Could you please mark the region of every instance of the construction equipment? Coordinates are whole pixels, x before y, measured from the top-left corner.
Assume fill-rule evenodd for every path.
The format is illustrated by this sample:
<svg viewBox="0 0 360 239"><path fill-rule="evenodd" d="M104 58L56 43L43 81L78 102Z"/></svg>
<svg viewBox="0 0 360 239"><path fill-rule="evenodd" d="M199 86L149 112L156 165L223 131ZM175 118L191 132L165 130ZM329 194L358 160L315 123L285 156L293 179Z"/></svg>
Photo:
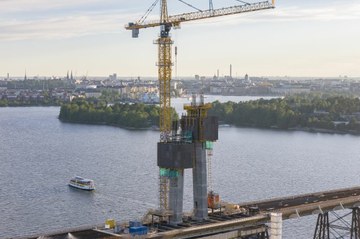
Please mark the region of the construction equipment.
<svg viewBox="0 0 360 239"><path fill-rule="evenodd" d="M169 16L168 13L167 0L156 0L147 11L138 21L129 23L125 28L132 31L132 35L135 39L138 37L140 29L160 26L160 36L155 42L158 46L158 74L159 82L160 104L160 142L165 143L171 141L171 126L172 122L171 115L170 92L170 83L172 75L172 46L173 42L169 33L172 28L179 28L181 23L185 22L224 16L237 14L274 8L275 0L270 1L265 1L254 3L249 3L237 0L243 4L224 8L216 9L213 8L213 1L209 0L209 10L201 10L183 1L184 0L179 1L197 10L198 11ZM167 212L169 208L168 198L169 190L169 182L174 175L182 174L183 172L176 169L168 169L160 168L159 174L160 188L159 192L160 192L159 206L160 211ZM161 11L159 20L151 21L145 21L150 13L159 2Z"/></svg>
<svg viewBox="0 0 360 239"><path fill-rule="evenodd" d="M247 3L240 1L246 4L241 5L237 5L229 7L217 9L213 9L212 1L210 1L209 8L208 10L179 14L171 16L168 16L167 7L167 0L161 0L161 14L160 21L155 20L145 22L143 17L138 21L134 23L132 22L124 27L128 30L133 30L133 37L137 38L139 33L139 29L154 27L163 26L169 26L168 31L170 31L172 27L178 27L182 22L192 21L210 18L243 13L262 10L271 9L275 7L275 0L272 0L272 2L267 1L252 3ZM155 3L159 1L157 0Z"/></svg>

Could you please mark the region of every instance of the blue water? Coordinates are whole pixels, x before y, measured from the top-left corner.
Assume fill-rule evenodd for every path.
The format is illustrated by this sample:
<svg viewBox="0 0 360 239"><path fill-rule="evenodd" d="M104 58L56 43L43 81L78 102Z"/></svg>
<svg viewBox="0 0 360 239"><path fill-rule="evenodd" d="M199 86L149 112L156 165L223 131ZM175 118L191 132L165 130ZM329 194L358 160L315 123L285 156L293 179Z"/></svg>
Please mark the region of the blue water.
<svg viewBox="0 0 360 239"><path fill-rule="evenodd" d="M159 138L159 132L128 130L106 126L96 126L61 123L57 118L59 111L58 107L40 108L0 108L0 238L4 238L43 233L61 229L102 223L109 218L114 218L118 221L123 221L140 218L148 209L157 207L158 197L158 169L156 165L156 144ZM222 200L235 203L281 196L359 185L360 153L360 136L265 130L229 127L220 129L219 140L214 146L213 167L214 189L220 193ZM312 238L316 216L287 221L284 225L284 238L291 238L305 239ZM95 179L97 190L93 192L81 191L67 187L68 179L76 175ZM190 211L192 207L191 171L187 170L185 174L185 190L184 201L186 210ZM176 99L173 104L180 105L186 100Z"/></svg>

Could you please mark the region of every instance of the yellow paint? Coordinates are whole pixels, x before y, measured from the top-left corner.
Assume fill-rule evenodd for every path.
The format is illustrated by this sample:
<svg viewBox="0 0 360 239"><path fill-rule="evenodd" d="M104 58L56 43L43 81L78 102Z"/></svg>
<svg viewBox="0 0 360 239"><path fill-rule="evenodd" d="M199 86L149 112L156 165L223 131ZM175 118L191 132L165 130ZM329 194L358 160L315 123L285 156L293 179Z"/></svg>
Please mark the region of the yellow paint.
<svg viewBox="0 0 360 239"><path fill-rule="evenodd" d="M115 228L116 224L116 221L113 219L107 219L105 223L105 227L106 226L111 229Z"/></svg>

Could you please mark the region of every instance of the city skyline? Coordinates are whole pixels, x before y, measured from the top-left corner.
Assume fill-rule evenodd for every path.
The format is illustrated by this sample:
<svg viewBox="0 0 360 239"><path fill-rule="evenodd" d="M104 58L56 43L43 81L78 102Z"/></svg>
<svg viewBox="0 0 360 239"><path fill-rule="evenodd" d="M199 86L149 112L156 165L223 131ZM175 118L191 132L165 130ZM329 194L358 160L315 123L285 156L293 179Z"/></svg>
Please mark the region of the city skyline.
<svg viewBox="0 0 360 239"><path fill-rule="evenodd" d="M179 76L207 75L212 77L219 69L220 75L228 75L231 63L233 76L242 76L247 73L253 76L294 76L333 77L341 75L352 77L360 77L360 32L357 28L360 24L360 3L355 0L306 1L278 0L275 9L182 24L182 29L172 31L172 36L178 49L177 72ZM72 70L75 76L89 75L94 76L105 76L116 72L120 76L136 77L141 76L157 77L157 46L152 43L158 35L159 29L145 29L140 31L139 39L131 39L131 33L123 28L126 23L139 19L153 2L153 0L142 1L88 0L69 1L27 0L0 0L0 32L0 76L23 76L26 70L27 76L62 76ZM189 7L176 1L169 1L169 14L193 11ZM238 4L234 0L222 1L221 5L214 0L214 8ZM188 1L200 8L206 9L208 1ZM159 12L157 7L149 18L156 18Z"/></svg>

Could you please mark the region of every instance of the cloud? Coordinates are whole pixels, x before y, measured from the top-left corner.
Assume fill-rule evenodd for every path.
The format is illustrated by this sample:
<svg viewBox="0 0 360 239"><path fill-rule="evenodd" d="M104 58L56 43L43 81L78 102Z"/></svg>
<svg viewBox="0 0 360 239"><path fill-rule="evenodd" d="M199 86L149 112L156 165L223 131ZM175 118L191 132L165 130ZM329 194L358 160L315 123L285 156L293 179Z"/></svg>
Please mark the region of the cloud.
<svg viewBox="0 0 360 239"><path fill-rule="evenodd" d="M276 12L276 16L274 16L277 20L284 21L296 21L300 20L305 21L311 20L322 21L347 20L356 19L360 19L360 3L353 3L351 4L334 4L330 6L325 7L309 8L303 8L299 7L293 8L279 8Z"/></svg>
<svg viewBox="0 0 360 239"><path fill-rule="evenodd" d="M0 41L4 41L35 39L58 39L75 37L87 35L93 35L111 33L123 31L123 25L129 21L142 15L144 13L135 13L130 10L124 10L127 3L125 0L118 0L117 4L123 7L118 10L111 9L111 3L114 4L113 0L20 0L0 0L0 15L4 13L0 20ZM325 21L356 20L360 20L360 3L346 3L339 3L329 4L324 7L285 7L280 5L274 9L240 15L236 15L187 23L199 26L207 25L210 23L223 26L228 25L233 25L245 22L281 22L304 21ZM70 12L64 11L55 11L60 8L70 8L74 10ZM155 14L151 14L148 19L156 19L159 17ZM28 15L25 17L21 15L21 11L28 11ZM51 12L46 14L46 9L53 9L53 15ZM44 11L44 15L35 13L38 12ZM98 4L98 8L94 7Z"/></svg>
<svg viewBox="0 0 360 239"><path fill-rule="evenodd" d="M54 0L0 0L0 13L26 12L43 11L53 9L58 9L68 7L73 7L86 6L98 4L106 4L106 2L110 2L110 0Z"/></svg>
<svg viewBox="0 0 360 239"><path fill-rule="evenodd" d="M324 22L344 20L360 20L360 2L354 3L356 2L347 4L339 3L331 5L327 5L324 7L303 7L299 6L289 7L278 6L274 9L251 13L247 13L242 15L234 15L221 18L210 19L197 22L190 23L190 24L203 25L211 22L215 24L228 25L233 25L245 22L255 23L258 22L273 22L316 21L320 21Z"/></svg>
<svg viewBox="0 0 360 239"><path fill-rule="evenodd" d="M123 30L123 24L131 17L119 12L110 14L105 12L103 13L96 13L80 14L72 16L68 16L52 18L45 18L33 20L12 20L5 22L0 22L0 40L10 41L17 40L40 39L44 40L51 39L59 39L83 36L86 35L93 35L119 32Z"/></svg>
<svg viewBox="0 0 360 239"><path fill-rule="evenodd" d="M143 13L126 13L126 6L130 2L123 0L34 0L0 0L0 41L4 41L38 39L58 39L76 37L87 35L95 35L123 31L125 23L137 16L141 16Z"/></svg>

